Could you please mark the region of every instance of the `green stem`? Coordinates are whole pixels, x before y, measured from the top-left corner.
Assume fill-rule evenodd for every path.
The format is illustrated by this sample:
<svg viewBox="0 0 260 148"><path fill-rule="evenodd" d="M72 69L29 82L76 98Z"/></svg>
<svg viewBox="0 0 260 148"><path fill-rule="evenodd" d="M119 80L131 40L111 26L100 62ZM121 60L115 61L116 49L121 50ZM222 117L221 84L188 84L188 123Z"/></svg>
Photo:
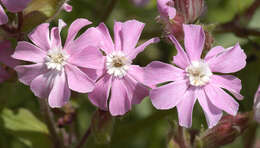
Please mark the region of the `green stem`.
<svg viewBox="0 0 260 148"><path fill-rule="evenodd" d="M39 99L42 116L44 117L44 119L50 133L51 139L53 142L55 148L63 148L65 147L63 142L61 141L63 141L61 137L59 136L57 128L55 124L55 122L53 118L53 114L50 109L48 105L46 100L48 99Z"/></svg>
<svg viewBox="0 0 260 148"><path fill-rule="evenodd" d="M64 4L69 2L71 0L62 0L64 1L60 3L57 10L55 14L46 21L47 23L51 22L56 19L63 9L63 6Z"/></svg>
<svg viewBox="0 0 260 148"><path fill-rule="evenodd" d="M81 148L87 140L91 133L91 124L89 127L82 138L79 143L76 147L77 148Z"/></svg>
<svg viewBox="0 0 260 148"><path fill-rule="evenodd" d="M187 144L185 140L186 140L184 136L184 131L183 127L179 126L178 127L178 134L176 138L177 143L179 144L180 148L188 148Z"/></svg>
<svg viewBox="0 0 260 148"><path fill-rule="evenodd" d="M101 21L99 22L106 22L106 21L109 17L115 7L115 6L118 1L119 0L110 0L110 2L102 17L101 16Z"/></svg>
<svg viewBox="0 0 260 148"><path fill-rule="evenodd" d="M243 135L243 142L244 148L253 148L256 137L257 125L257 123L252 123L247 130Z"/></svg>

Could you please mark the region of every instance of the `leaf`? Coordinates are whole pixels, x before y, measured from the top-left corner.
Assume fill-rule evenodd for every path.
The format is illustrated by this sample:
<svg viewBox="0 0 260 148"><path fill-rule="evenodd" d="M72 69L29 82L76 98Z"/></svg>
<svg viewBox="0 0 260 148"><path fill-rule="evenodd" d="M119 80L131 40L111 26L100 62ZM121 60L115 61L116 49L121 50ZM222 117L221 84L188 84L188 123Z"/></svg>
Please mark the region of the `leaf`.
<svg viewBox="0 0 260 148"><path fill-rule="evenodd" d="M30 31L35 27L40 24L44 22L49 18L52 17L61 6L63 4L64 0L32 0L32 1L24 11L24 21L25 23L23 24L22 31L26 32Z"/></svg>
<svg viewBox="0 0 260 148"><path fill-rule="evenodd" d="M53 15L60 6L60 2L61 3L64 1L62 0L32 0L32 1L27 7L24 11L25 15L26 15L32 12L37 11L43 13L45 16L50 17Z"/></svg>
<svg viewBox="0 0 260 148"><path fill-rule="evenodd" d="M26 109L21 108L16 112L11 111L10 109L4 108L1 113L0 117L3 121L3 127L6 132L12 135L18 139L21 142L30 147L34 147L41 148L51 147L51 141L49 137L49 133L47 128L45 124L35 117L31 112Z"/></svg>
<svg viewBox="0 0 260 148"><path fill-rule="evenodd" d="M45 124L43 123L39 120L29 111L25 109L19 109L17 113L12 112L10 109L5 108L0 115L0 117L2 117L4 123L4 127L10 130L17 131L25 131L38 132L48 134L48 130Z"/></svg>

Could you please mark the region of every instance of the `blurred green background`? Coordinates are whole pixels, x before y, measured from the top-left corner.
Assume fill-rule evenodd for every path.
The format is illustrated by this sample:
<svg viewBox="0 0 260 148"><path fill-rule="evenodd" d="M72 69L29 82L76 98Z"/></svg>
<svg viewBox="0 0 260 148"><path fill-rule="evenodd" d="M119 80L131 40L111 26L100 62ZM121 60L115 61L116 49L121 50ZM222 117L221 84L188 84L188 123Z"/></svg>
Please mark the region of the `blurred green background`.
<svg viewBox="0 0 260 148"><path fill-rule="evenodd" d="M47 137L48 131L41 118L38 100L32 93L28 87L14 80L10 80L0 85L0 148L49 148L51 142ZM175 109L168 111L157 111L151 104L149 98L145 98L142 103L133 107L131 112L127 113L124 117L117 118L116 121L111 143L106 145L99 145L95 143L93 136L90 136L85 146L89 148L148 148L157 148L166 147L166 141L169 130L168 120L171 119L178 121ZM254 94L260 81L260 38L250 36L246 38L240 38L231 33L224 33L218 34L214 33L215 40L214 45L220 45L227 47L239 42L247 54L248 58L248 62L246 68L235 74L242 80L243 86L242 93L245 97L243 101L240 101L240 111L244 112L252 110L253 100ZM136 19L147 24L141 36L140 43L145 41L154 36L161 36L162 32L162 26L155 21L158 14L156 4L156 0L151 0L147 5L142 7L134 5L130 0L119 0L106 22L112 34L112 30L114 21L125 21L131 19ZM218 24L231 21L236 14L243 13L254 0L206 0L207 10L201 18L199 23L212 24ZM93 26L98 25L104 16L110 0L73 0L69 3L74 7L72 13L62 12L60 16L67 24L71 24L76 18L86 18L93 22ZM84 133L90 124L92 115L96 109L88 100L87 95L82 94L78 95L72 95L71 104L76 108L77 114L76 121L69 125L65 126L65 130L72 130L72 125L76 132L76 136L81 137ZM160 43L151 45L140 54L134 62L139 65L144 66L154 60L169 62L172 60L172 56L176 54L174 47L163 39ZM193 128L196 129L203 127L207 128L205 117L199 105L196 104L193 114ZM252 28L256 28L260 29L260 9L258 9L251 20L246 26ZM235 142L224 147L228 148L238 148L242 147L242 141L239 137ZM63 31L64 38L67 31ZM57 118L62 116L56 113Z"/></svg>

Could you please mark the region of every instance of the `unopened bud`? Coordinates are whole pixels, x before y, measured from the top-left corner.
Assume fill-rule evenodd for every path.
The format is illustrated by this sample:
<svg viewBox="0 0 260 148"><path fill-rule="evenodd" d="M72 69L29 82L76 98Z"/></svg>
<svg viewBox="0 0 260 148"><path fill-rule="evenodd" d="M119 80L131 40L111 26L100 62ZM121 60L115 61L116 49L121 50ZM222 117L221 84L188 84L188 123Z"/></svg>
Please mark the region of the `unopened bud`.
<svg viewBox="0 0 260 148"><path fill-rule="evenodd" d="M197 21L197 18L201 16L205 9L204 2L204 0L175 0L175 7L179 13L180 13L184 16L185 20L185 23L193 23L196 19Z"/></svg>
<svg viewBox="0 0 260 148"><path fill-rule="evenodd" d="M75 120L76 116L76 112L75 108L68 103L69 104L67 104L63 107L64 111L65 114L61 117L58 119L58 127L62 128L66 125L69 125L70 124Z"/></svg>
<svg viewBox="0 0 260 148"><path fill-rule="evenodd" d="M243 114L239 114L236 116L232 116L228 115L223 117L220 121L219 124L212 128L205 131L197 140L197 141L204 148L216 148L230 143L234 141L237 137L241 135L248 126L250 118L250 113L245 113Z"/></svg>
<svg viewBox="0 0 260 148"><path fill-rule="evenodd" d="M114 119L110 114L109 112L100 110L97 110L93 116L91 126L91 130L94 136L96 143L101 144L106 144L110 142L111 140L114 124Z"/></svg>
<svg viewBox="0 0 260 148"><path fill-rule="evenodd" d="M179 126L177 122L172 120L169 120L170 128L171 126L169 133L168 132L167 148L188 148L192 147L190 145L190 138L189 134L187 130L180 126Z"/></svg>
<svg viewBox="0 0 260 148"><path fill-rule="evenodd" d="M194 21L198 19L199 16L204 12L205 8L204 4L204 0L157 0L157 2L158 10L160 14L159 21L163 24L164 24L165 31L167 34L170 33L174 35L177 39L182 39L183 37L183 32L182 25L185 24L194 23Z"/></svg>
<svg viewBox="0 0 260 148"><path fill-rule="evenodd" d="M179 13L178 13L174 7L174 1L172 0L157 0L157 4L159 13L160 13L159 22L163 24L164 26L165 32L166 34L170 34L170 33L174 35L177 39L179 39L183 38L183 31L182 26L184 22L184 17Z"/></svg>
<svg viewBox="0 0 260 148"><path fill-rule="evenodd" d="M63 7L63 11L64 10L67 12L71 12L73 8L72 6L67 3L64 3L62 7Z"/></svg>

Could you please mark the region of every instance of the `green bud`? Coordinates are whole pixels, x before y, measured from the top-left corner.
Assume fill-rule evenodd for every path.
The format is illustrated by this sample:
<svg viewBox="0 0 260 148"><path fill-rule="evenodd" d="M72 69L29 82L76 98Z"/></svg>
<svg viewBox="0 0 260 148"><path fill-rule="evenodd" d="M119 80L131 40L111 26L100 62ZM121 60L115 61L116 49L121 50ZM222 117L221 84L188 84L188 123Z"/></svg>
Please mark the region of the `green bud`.
<svg viewBox="0 0 260 148"><path fill-rule="evenodd" d="M96 143L101 144L106 144L110 143L113 131L114 123L114 119L110 114L109 112L100 110L97 110L93 116L91 125L91 130L95 139Z"/></svg>

